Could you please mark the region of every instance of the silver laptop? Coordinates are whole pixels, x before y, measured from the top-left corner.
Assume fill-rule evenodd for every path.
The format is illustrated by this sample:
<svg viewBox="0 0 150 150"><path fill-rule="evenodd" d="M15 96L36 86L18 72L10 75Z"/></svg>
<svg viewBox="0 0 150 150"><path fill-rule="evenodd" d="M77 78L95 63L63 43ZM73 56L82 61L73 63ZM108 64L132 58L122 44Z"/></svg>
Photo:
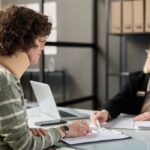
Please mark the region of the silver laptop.
<svg viewBox="0 0 150 150"><path fill-rule="evenodd" d="M89 118L89 115L84 113L82 113L73 109L69 108L58 108L55 101L51 90L49 85L44 83L34 81L30 81L32 89L33 89L34 93L40 108L41 112L49 116L55 120L67 120L80 119L84 119Z"/></svg>

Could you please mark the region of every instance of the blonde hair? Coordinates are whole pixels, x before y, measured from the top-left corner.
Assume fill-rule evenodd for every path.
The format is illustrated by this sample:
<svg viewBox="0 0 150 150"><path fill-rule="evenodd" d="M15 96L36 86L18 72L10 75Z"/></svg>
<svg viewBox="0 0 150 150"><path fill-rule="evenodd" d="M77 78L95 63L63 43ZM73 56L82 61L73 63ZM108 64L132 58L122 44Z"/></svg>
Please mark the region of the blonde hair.
<svg viewBox="0 0 150 150"><path fill-rule="evenodd" d="M148 50L146 50L147 56L147 58L144 65L143 70L144 73L150 73L150 49Z"/></svg>

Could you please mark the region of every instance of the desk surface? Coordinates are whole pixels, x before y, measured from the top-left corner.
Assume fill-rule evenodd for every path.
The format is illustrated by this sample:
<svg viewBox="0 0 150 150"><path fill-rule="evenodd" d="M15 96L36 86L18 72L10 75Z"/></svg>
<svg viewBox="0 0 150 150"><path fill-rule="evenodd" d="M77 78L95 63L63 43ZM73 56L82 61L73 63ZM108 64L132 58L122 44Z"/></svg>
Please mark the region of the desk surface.
<svg viewBox="0 0 150 150"><path fill-rule="evenodd" d="M143 130L135 129L137 130L125 129L116 129L120 131L121 131L125 134L129 135L133 138L129 139L121 140L111 141L103 142L91 143L87 144L75 145L76 148L87 150L113 150L134 150L132 149L141 150L150 150L150 130ZM32 108L34 109L29 109L27 110L29 119L29 126L32 127L38 127L39 129L39 126L34 125L35 120L36 121L39 121L43 119L43 117L40 113L39 109L37 108ZM83 111L86 112L90 112L88 111ZM50 127L45 127L48 128ZM80 111L82 111L81 109Z"/></svg>

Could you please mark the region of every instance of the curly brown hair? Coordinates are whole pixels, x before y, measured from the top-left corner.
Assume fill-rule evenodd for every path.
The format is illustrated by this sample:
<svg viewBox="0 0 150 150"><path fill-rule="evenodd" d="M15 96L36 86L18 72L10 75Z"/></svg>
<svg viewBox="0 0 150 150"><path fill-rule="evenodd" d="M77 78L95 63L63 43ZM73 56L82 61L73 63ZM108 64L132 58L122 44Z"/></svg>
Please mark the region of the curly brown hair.
<svg viewBox="0 0 150 150"><path fill-rule="evenodd" d="M48 17L42 14L36 12L28 8L15 6L13 5L5 11L0 11L0 55L6 55L10 56L14 54L19 51L23 51L26 52L31 48L36 46L35 43L36 38L39 37L44 37L49 35L51 30L51 26L52 26L51 22L49 22Z"/></svg>

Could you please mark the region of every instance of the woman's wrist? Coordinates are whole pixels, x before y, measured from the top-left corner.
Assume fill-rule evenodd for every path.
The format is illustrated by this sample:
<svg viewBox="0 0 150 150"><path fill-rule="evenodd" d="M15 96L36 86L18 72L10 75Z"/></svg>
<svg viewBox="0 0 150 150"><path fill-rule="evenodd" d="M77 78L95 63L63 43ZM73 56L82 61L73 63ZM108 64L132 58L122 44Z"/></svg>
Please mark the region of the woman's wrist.
<svg viewBox="0 0 150 150"><path fill-rule="evenodd" d="M62 129L61 127L55 129L59 132L60 136L60 140L61 139L65 138L66 134L65 133Z"/></svg>
<svg viewBox="0 0 150 150"><path fill-rule="evenodd" d="M63 126L61 126L62 131L65 133L65 137L68 137L69 134L68 134L70 130L69 131L69 126L65 125Z"/></svg>
<svg viewBox="0 0 150 150"><path fill-rule="evenodd" d="M60 135L61 140L62 139L66 137L68 137L69 127L70 126L65 125L63 126L62 126L58 128L57 129Z"/></svg>

